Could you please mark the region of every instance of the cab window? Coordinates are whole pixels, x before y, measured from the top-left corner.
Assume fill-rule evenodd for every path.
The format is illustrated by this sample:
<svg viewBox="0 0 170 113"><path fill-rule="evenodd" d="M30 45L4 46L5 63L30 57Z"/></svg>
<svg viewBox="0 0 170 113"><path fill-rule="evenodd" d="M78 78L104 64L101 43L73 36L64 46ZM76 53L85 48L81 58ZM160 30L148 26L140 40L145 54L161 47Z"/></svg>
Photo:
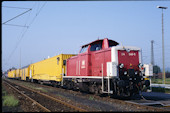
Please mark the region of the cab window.
<svg viewBox="0 0 170 113"><path fill-rule="evenodd" d="M95 51L103 49L102 48L102 43L95 43L91 45L90 51Z"/></svg>
<svg viewBox="0 0 170 113"><path fill-rule="evenodd" d="M87 46L83 46L80 51L80 53L83 53L87 51L88 47L88 44Z"/></svg>

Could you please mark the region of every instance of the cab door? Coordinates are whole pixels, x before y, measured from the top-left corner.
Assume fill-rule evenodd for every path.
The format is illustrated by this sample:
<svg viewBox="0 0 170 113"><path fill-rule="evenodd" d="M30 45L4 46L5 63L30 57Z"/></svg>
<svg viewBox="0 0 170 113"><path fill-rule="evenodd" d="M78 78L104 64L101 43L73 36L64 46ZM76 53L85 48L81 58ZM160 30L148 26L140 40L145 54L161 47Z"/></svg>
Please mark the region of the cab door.
<svg viewBox="0 0 170 113"><path fill-rule="evenodd" d="M98 42L96 43L92 43L90 49L91 58L91 62L92 76L102 76L102 70L103 72L102 67L102 63L104 66L104 53L102 49L102 42Z"/></svg>

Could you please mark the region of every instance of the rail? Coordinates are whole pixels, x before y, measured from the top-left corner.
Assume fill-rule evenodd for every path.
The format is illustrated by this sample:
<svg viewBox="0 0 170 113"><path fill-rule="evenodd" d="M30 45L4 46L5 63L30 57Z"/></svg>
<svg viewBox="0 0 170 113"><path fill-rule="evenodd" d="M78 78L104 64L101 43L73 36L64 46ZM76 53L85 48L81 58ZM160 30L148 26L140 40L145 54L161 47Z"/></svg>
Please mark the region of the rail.
<svg viewBox="0 0 170 113"><path fill-rule="evenodd" d="M26 89L39 94L48 98L51 100L56 101L56 102L68 107L69 108L74 109L76 111L82 112L86 112L87 110L80 108L76 106L72 105L60 100L46 94L42 93L38 91L36 91L27 87L19 85L20 84L14 83L12 81L12 83L17 85L18 86ZM23 93L19 91L19 90L12 86L14 88L15 88L16 91L20 93ZM44 111L46 111L50 112L51 111L47 109ZM45 107L40 105L44 110L45 108ZM26 95L28 99L29 98L31 97L29 97ZM25 94L21 94L24 95L25 95ZM38 104L37 101L36 103ZM9 80L8 82L10 82ZM33 99L32 100L33 102Z"/></svg>
<svg viewBox="0 0 170 113"><path fill-rule="evenodd" d="M123 105L123 104L126 105L131 106L136 108L145 109L149 111L161 111L159 112L164 111L168 111L168 110L164 108L168 107L170 106L166 104L166 105L159 103L161 102L156 102L156 103L152 101L148 100L149 101L145 100L140 100L142 101L138 100L132 100L134 99L130 100L125 100L127 101L123 100L115 99L114 98L110 99L110 97L102 97L102 98L98 96L93 96L96 98L94 99L110 102L117 103ZM162 106L161 108L156 105L162 105ZM80 109L79 111L81 111Z"/></svg>
<svg viewBox="0 0 170 113"><path fill-rule="evenodd" d="M22 92L20 91L16 88L5 81L4 81L7 85L20 94L26 98L27 98L38 106L46 112L52 112L50 110L43 106L39 103L33 99L26 95Z"/></svg>

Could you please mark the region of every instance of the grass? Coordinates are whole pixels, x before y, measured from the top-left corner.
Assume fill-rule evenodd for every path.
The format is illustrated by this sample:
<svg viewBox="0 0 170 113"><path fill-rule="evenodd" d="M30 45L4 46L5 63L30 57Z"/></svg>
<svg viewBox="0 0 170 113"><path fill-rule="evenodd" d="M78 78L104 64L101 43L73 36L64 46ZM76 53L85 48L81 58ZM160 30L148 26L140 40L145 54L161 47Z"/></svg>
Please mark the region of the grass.
<svg viewBox="0 0 170 113"><path fill-rule="evenodd" d="M161 92L166 93L170 93L170 89L163 88L159 87L152 87L152 91L155 92Z"/></svg>
<svg viewBox="0 0 170 113"><path fill-rule="evenodd" d="M152 91L155 92L161 92L166 93L170 93L170 89L163 88L159 87L152 87ZM156 79L152 78L151 81L152 83L157 84L162 84L163 83L163 79ZM170 78L166 78L165 80L165 84L170 84Z"/></svg>
<svg viewBox="0 0 170 113"><path fill-rule="evenodd" d="M8 107L14 106L12 107L17 106L18 106L19 100L18 100L12 95L6 95L2 97L3 101L3 106L10 106Z"/></svg>
<svg viewBox="0 0 170 113"><path fill-rule="evenodd" d="M2 88L2 94L6 95L6 91Z"/></svg>
<svg viewBox="0 0 170 113"><path fill-rule="evenodd" d="M162 84L163 82L162 81L164 80L160 79L156 79L152 78L151 81L153 83L158 84ZM166 78L165 80L165 84L170 84L170 78Z"/></svg>
<svg viewBox="0 0 170 113"><path fill-rule="evenodd" d="M39 90L43 92L49 92L41 87L36 87L38 88L33 88Z"/></svg>
<svg viewBox="0 0 170 113"><path fill-rule="evenodd" d="M23 85L27 87L31 88L35 90L38 90L44 92L48 92L48 91L41 87L37 87L25 84L26 83L20 83Z"/></svg>
<svg viewBox="0 0 170 113"><path fill-rule="evenodd" d="M90 95L89 100L94 100L94 98L95 97L91 96Z"/></svg>
<svg viewBox="0 0 170 113"><path fill-rule="evenodd" d="M29 85L27 84L29 83L21 83L21 85L23 85L27 87L31 88L35 90L38 90L44 92L49 92L47 90L42 87L37 87ZM51 89L50 88L50 90L51 90Z"/></svg>
<svg viewBox="0 0 170 113"><path fill-rule="evenodd" d="M13 95L8 95L3 86L2 89L2 98L3 102L2 100L3 104L2 102L3 106L7 106L12 107L18 106L19 102L18 98L17 100Z"/></svg>

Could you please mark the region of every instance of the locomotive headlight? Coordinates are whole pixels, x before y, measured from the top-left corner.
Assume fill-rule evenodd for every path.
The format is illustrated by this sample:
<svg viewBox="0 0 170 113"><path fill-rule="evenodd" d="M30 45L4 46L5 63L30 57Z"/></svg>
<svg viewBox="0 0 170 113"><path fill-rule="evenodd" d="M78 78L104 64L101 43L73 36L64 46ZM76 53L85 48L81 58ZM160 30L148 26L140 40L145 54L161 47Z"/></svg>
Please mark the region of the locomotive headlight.
<svg viewBox="0 0 170 113"><path fill-rule="evenodd" d="M125 67L124 66L124 64L122 63L118 66L121 68Z"/></svg>
<svg viewBox="0 0 170 113"><path fill-rule="evenodd" d="M143 66L144 65L140 63L138 66L140 67L138 68L142 68Z"/></svg>

